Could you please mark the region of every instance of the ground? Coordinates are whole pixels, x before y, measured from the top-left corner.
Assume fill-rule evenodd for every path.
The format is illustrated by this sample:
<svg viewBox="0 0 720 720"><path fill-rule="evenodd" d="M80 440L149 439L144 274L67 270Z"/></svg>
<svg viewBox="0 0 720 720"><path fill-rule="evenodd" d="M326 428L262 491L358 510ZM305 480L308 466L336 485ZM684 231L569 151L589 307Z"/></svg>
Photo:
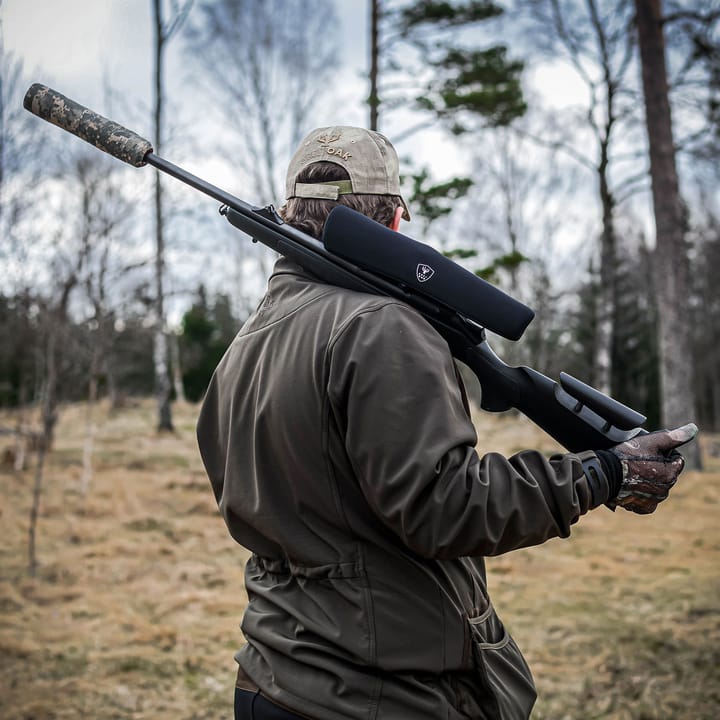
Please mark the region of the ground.
<svg viewBox="0 0 720 720"><path fill-rule="evenodd" d="M175 405L176 434L154 434L154 406L144 400L111 416L103 406L97 408L94 474L86 495L80 493L85 410L81 405L63 408L47 471L38 528L38 575L32 579L27 572L27 533L34 472L0 468L0 716L6 720L42 720L72 718L137 719L230 718L234 665L232 654L242 641L238 625L244 602L242 571L245 554L227 535L200 464L193 435L197 406ZM720 461L711 451L720 445L717 437L702 436L707 464L705 472L686 472L670 498L654 515L645 517L599 509L580 521L571 538L489 560L489 583L495 606L523 650L535 674L540 697L532 720L714 720L720 716ZM509 453L528 446L553 451L552 441L523 419L479 414L476 419L482 447Z"/></svg>

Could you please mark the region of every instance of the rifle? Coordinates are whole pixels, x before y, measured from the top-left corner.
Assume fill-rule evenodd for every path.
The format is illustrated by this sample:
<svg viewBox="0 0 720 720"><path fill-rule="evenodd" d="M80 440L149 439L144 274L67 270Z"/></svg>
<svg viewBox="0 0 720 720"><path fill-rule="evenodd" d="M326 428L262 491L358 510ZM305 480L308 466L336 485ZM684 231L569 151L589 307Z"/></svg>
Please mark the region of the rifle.
<svg viewBox="0 0 720 720"><path fill-rule="evenodd" d="M397 298L419 311L447 342L452 355L472 369L482 387L481 406L485 411L498 412L516 408L571 452L605 449L645 432L641 426L646 417L566 373L561 373L559 383L528 367L509 367L493 351L487 341L485 329L517 341L535 315L532 310L424 244L389 229L342 205L331 210L320 241L284 223L272 205L257 208L154 154L151 143L130 130L86 108L46 86L35 83L27 90L24 100L24 108L134 167L152 166L222 203L219 212L235 227L288 258L324 282L352 290Z"/></svg>

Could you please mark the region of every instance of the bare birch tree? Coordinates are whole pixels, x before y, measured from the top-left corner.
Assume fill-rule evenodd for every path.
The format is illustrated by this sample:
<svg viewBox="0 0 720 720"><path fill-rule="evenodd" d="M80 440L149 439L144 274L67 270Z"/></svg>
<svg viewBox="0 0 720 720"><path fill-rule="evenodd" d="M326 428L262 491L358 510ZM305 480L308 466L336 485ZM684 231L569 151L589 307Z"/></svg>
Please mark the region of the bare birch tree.
<svg viewBox="0 0 720 720"><path fill-rule="evenodd" d="M268 202L281 196L282 176L291 152L306 132L316 103L332 88L332 76L338 62L336 33L337 18L332 3L322 0L310 3L303 0L207 0L199 2L187 34L189 47L201 68L201 80L211 92L212 106L218 110L222 121L235 140L225 150L248 178L259 199Z"/></svg>
<svg viewBox="0 0 720 720"><path fill-rule="evenodd" d="M79 219L81 237L88 237L87 256L83 273L82 282L89 305L90 316L88 320L88 383L83 454L83 470L79 489L83 497L88 491L92 477L92 459L95 433L94 416L99 394L100 376L105 374L112 407L118 402L112 354L113 325L116 316L113 305L118 299L111 296L110 285L146 263L128 263L118 259L120 254L115 242L131 214L131 203L121 188L121 168L110 159L96 153L78 155L73 164L71 177L77 193L82 199Z"/></svg>
<svg viewBox="0 0 720 720"><path fill-rule="evenodd" d="M113 242L129 216L129 200L122 195L120 175L125 171L111 160L98 153L83 149L79 152L59 158L60 162L54 177L46 179L47 187L42 188L46 194L55 193L57 210L52 211L54 231L51 237L42 239L34 226L25 242L42 245L42 254L34 258L36 277L48 276L43 283L37 281L34 297L38 342L37 372L41 381L39 397L40 429L35 436L36 461L28 536L28 567L31 575L36 574L38 565L36 545L37 530L43 489L46 458L51 449L60 405L84 379L89 379L81 491L87 492L91 476L91 459L93 443L93 409L98 396L99 373L108 351L113 315L108 289L110 273L114 280L132 266L113 264Z"/></svg>
<svg viewBox="0 0 720 720"><path fill-rule="evenodd" d="M22 232L23 223L32 207L35 182L40 165L35 150L39 129L22 107L22 94L24 90L22 63L5 50L1 12L0 14L0 263L3 268L4 289L10 291L21 304L30 296L26 257L27 249ZM16 404L14 466L17 471L24 469L28 437L26 407L32 395L31 372L25 372L23 359L17 359L21 370Z"/></svg>
<svg viewBox="0 0 720 720"><path fill-rule="evenodd" d="M155 169L155 181L154 204L156 250L155 257L155 315L156 325L154 337L154 356L156 391L158 414L157 428L161 431L173 431L173 426L170 402L171 388L168 364L168 346L165 310L164 276L165 270L165 229L163 211L163 193L162 174ZM192 0L186 0L182 5L176 0L171 0L169 21L164 19L164 0L152 0L153 5L154 53L154 144L155 153L162 156L164 140L164 72L165 52L170 41L182 27L192 4Z"/></svg>
<svg viewBox="0 0 720 720"><path fill-rule="evenodd" d="M327 0L199 0L186 30L187 48L195 63L194 77L206 116L214 119L218 126L216 153L229 167L236 179L237 193L260 205L284 199L284 172L291 154L304 134L317 124L318 106L330 99L334 89L333 80L338 63L337 17L334 3ZM262 291L263 279L269 275L276 255L263 245L246 243L234 233L232 237L233 273L233 304L239 317L248 316Z"/></svg>
<svg viewBox="0 0 720 720"><path fill-rule="evenodd" d="M15 284L17 278L10 269L21 267L24 260L23 243L17 232L32 205L32 190L40 166L36 151L36 140L41 132L38 125L22 107L22 97L24 90L23 67L21 62L5 50L3 38L2 19L0 14L0 235L3 241L0 245L0 259L7 263L4 274L5 283Z"/></svg>
<svg viewBox="0 0 720 720"><path fill-rule="evenodd" d="M628 72L634 56L634 47L628 29L632 20L631 9L624 0L603 4L593 0L585 0L583 4L562 0L537 0L528 7L541 31L533 36L541 49L568 62L586 88L586 102L577 108L566 111L561 122L547 123L543 134L534 137L540 144L560 150L594 175L601 212L601 225L599 249L599 282L596 313L597 322L593 348L594 368L592 383L606 393L613 392L612 359L616 333L618 294L617 273L621 258L616 221L617 208L638 186L646 175L633 170L640 157L631 153L624 156L616 149L621 140L626 140L637 125L636 105ZM591 142L582 144L574 135L589 130Z"/></svg>
<svg viewBox="0 0 720 720"><path fill-rule="evenodd" d="M68 358L68 347L65 341L69 322L69 312L71 297L80 282L82 273L91 245L91 236L86 227L79 230L76 244L65 234L76 229L64 230L65 224L61 223L53 241L57 254L50 266L53 282L46 297L39 305L41 315L40 323L42 343L39 361L42 380L40 404L41 428L35 444L37 453L28 531L28 569L31 576L36 576L38 566L36 545L37 529L43 486L45 461L53 443L55 426L58 418L58 390L62 368L62 360ZM72 247L71 251L66 250L68 245Z"/></svg>

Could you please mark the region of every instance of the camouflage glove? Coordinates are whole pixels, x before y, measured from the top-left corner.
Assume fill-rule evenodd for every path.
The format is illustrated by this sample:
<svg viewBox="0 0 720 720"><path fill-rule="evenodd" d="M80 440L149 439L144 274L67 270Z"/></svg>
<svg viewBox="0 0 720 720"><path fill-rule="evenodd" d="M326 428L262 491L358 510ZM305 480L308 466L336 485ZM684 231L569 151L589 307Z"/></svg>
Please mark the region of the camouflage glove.
<svg viewBox="0 0 720 720"><path fill-rule="evenodd" d="M654 512L658 504L667 497L684 466L684 459L676 448L690 441L697 435L698 428L691 423L673 430L665 430L637 436L621 444L608 449L621 461L623 474L621 486L617 496L605 504L613 510L618 506L639 514L648 514Z"/></svg>

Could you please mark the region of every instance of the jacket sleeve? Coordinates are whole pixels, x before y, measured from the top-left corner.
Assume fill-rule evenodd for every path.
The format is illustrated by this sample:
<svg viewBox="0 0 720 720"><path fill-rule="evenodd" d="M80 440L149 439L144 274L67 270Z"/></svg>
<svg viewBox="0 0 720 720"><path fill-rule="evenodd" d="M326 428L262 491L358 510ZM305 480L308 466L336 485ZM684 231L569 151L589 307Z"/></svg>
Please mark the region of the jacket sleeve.
<svg viewBox="0 0 720 720"><path fill-rule="evenodd" d="M491 451L480 458L475 450L477 435L463 404L452 358L444 339L413 309L399 303L387 303L356 314L333 338L328 349L328 393L335 418L345 435L345 448L362 491L377 517L401 538L406 545L422 556L444 558L499 554L521 547L542 543L553 536L568 537L571 525L591 507L591 492L578 455L557 455L547 459L537 451L520 452L509 459Z"/></svg>

